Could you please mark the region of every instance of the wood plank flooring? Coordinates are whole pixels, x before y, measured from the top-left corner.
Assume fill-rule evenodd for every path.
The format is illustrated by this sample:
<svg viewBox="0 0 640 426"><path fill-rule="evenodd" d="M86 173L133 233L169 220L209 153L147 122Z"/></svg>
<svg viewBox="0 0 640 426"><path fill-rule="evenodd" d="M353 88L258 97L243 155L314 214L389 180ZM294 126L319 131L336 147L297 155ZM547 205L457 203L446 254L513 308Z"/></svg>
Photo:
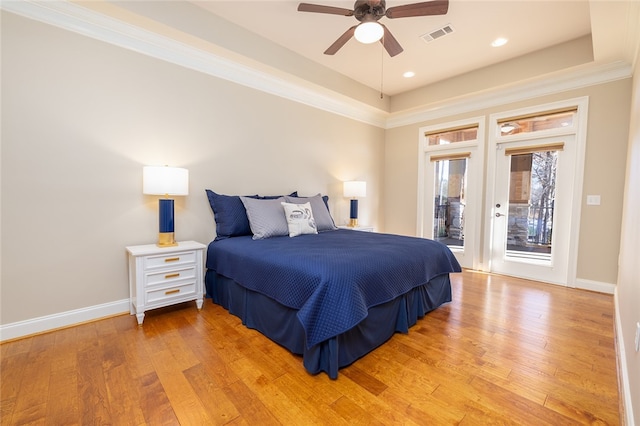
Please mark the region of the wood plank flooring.
<svg viewBox="0 0 640 426"><path fill-rule="evenodd" d="M614 339L613 296L468 271L453 275L453 301L426 315L407 335L397 334L384 345L341 371L337 380L330 380L325 373L313 376L305 372L301 359L242 325L238 319L207 300L202 311L197 312L194 302L148 312L143 327L139 327L134 316L124 315L1 344L0 416L2 425L40 424L45 425L305 425L309 424L336 425L475 425L506 424L531 425L620 424Z"/></svg>

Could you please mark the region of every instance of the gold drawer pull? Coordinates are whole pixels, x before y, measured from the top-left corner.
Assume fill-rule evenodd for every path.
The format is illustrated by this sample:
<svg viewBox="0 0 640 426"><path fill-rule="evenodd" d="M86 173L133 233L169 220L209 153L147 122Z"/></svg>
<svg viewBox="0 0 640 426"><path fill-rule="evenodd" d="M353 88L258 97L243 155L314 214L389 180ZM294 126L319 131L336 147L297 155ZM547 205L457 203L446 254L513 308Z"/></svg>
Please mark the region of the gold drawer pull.
<svg viewBox="0 0 640 426"><path fill-rule="evenodd" d="M171 258L167 258L166 257L165 262L172 262L179 261L180 259L180 257L175 257Z"/></svg>
<svg viewBox="0 0 640 426"><path fill-rule="evenodd" d="M181 292L180 291L180 289L176 289L172 290L169 290L165 292L165 295L173 294Z"/></svg>
<svg viewBox="0 0 640 426"><path fill-rule="evenodd" d="M165 279L173 278L181 276L180 275L180 273L172 273L174 274L169 274L165 275Z"/></svg>

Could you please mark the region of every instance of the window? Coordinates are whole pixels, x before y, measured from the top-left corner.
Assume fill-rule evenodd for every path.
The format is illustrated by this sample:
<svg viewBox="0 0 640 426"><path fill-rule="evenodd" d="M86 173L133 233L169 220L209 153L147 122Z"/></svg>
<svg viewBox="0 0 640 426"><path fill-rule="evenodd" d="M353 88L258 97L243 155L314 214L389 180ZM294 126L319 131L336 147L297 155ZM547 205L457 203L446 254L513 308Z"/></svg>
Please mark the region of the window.
<svg viewBox="0 0 640 426"><path fill-rule="evenodd" d="M434 162L434 198L433 239L449 246L464 247L464 223L466 202L465 198L467 181L467 166L468 156L458 155L456 156L432 156L430 160Z"/></svg>
<svg viewBox="0 0 640 426"><path fill-rule="evenodd" d="M554 213L556 176L558 160L558 151L562 149L562 144L543 146L524 149L505 149L505 154L511 156L510 165L509 199L507 237L507 256L523 256L544 259L550 259L552 244L553 219Z"/></svg>
<svg viewBox="0 0 640 426"><path fill-rule="evenodd" d="M446 145L461 142L473 141L477 139L478 129L478 125L465 127L441 130L434 132L425 133L429 146Z"/></svg>
<svg viewBox="0 0 640 426"><path fill-rule="evenodd" d="M570 109L552 111L536 114L502 119L498 121L500 136L515 135L515 134L528 133L573 126L577 109L572 108Z"/></svg>

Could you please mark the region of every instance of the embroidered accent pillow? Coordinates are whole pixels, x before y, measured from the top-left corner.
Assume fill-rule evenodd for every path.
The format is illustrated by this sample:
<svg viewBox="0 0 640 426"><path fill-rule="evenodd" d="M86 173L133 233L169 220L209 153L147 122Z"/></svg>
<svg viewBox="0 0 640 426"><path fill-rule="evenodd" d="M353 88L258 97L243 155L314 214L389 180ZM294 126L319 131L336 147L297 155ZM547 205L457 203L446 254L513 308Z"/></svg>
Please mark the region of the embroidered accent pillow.
<svg viewBox="0 0 640 426"><path fill-rule="evenodd" d="M317 230L320 232L324 231L337 229L333 219L328 209L328 206L321 195L320 193L312 197L299 197L285 196L286 202L300 204L308 202L310 203L317 226Z"/></svg>
<svg viewBox="0 0 640 426"><path fill-rule="evenodd" d="M318 233L311 206L309 202L302 204L298 204L282 202L288 227L290 237L293 237L304 234L316 234Z"/></svg>

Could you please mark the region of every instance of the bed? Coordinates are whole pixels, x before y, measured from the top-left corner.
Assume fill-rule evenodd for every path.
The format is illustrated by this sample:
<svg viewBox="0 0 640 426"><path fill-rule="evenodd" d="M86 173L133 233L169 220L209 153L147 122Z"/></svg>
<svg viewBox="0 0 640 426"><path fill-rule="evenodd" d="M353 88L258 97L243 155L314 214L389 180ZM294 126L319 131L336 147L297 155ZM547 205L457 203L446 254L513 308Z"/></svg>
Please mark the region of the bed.
<svg viewBox="0 0 640 426"><path fill-rule="evenodd" d="M224 227L217 226L218 236L208 245L205 281L207 297L241 319L244 325L258 331L295 354L301 355L304 368L311 374L326 372L332 380L338 378L338 370L354 362L385 342L396 332L406 333L426 313L451 300L450 273L460 272L460 266L449 249L439 242L422 238L340 229L320 217L315 233L298 234L293 238L287 234L256 238L255 229L251 229L252 209L246 208L250 229L226 235ZM321 217L320 209L327 209L325 200L316 197L314 214ZM266 203L251 202L264 214ZM276 206L281 198L270 197L269 205ZM224 214L219 210L215 222L223 222ZM300 204L307 199L283 198ZM234 216L243 209L236 205ZM209 196L215 216L217 209Z"/></svg>

